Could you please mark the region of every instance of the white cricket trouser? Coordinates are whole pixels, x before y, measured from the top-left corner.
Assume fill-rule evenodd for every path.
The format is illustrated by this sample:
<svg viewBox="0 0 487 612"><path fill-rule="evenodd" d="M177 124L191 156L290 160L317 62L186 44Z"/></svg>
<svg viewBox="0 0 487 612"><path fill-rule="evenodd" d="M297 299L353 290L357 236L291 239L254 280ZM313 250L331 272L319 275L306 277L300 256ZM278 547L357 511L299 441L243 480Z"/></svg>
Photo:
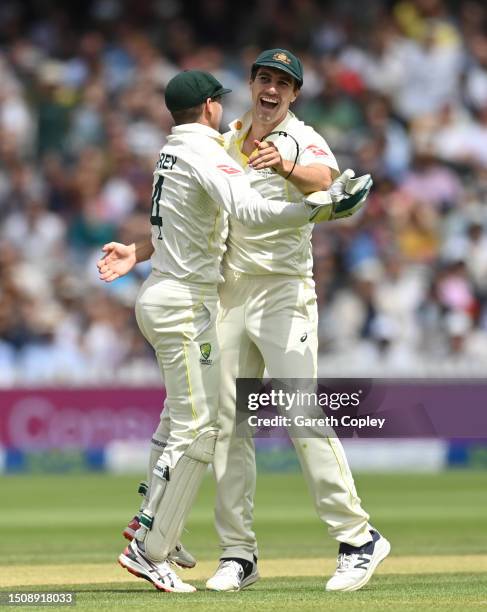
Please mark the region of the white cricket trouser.
<svg viewBox="0 0 487 612"><path fill-rule="evenodd" d="M183 283L152 273L140 289L136 304L136 317L140 330L154 349L166 388L164 416L154 435L155 440L160 442L161 452L164 463L173 469L192 441L201 432L216 428L220 382L220 353L215 325L218 311L218 294L214 285Z"/></svg>
<svg viewBox="0 0 487 612"><path fill-rule="evenodd" d="M220 287L220 313L217 326L222 363L219 421L220 431L215 450L214 470L217 486L215 517L223 557L233 556L249 560L257 553L256 539L252 527L256 473L254 443L252 438L237 437L235 433L236 377L262 378L265 365L271 378L300 378L315 379L317 375L317 306L313 281L284 275L252 276L235 273L227 270L225 283ZM339 541L359 546L370 540L368 525L369 516L362 508L342 445L336 437L292 438L299 460L319 517L327 524L330 535Z"/></svg>

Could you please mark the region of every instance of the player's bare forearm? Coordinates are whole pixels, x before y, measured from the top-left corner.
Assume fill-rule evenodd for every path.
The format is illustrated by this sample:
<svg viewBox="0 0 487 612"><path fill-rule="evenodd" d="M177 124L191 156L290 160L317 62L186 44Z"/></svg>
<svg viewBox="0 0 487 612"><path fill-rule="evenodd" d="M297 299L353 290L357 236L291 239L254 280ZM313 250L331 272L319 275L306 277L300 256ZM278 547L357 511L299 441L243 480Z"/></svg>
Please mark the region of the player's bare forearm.
<svg viewBox="0 0 487 612"><path fill-rule="evenodd" d="M326 190L331 186L333 178L331 168L322 164L314 164L306 166L296 165L292 171L293 162L289 160L283 160L282 165L282 170L276 170L281 176L286 177L292 169L291 175L287 179L298 189L305 195L317 191Z"/></svg>
<svg viewBox="0 0 487 612"><path fill-rule="evenodd" d="M151 238L148 238L135 243L134 242L136 263L147 261L153 255L154 249Z"/></svg>
<svg viewBox="0 0 487 612"><path fill-rule="evenodd" d="M138 263L149 259L153 251L152 243L150 239L145 239L141 241L127 245L121 243L113 242L104 245L102 249L104 255L97 263L100 279L108 283L113 281L125 275L132 270L134 266Z"/></svg>
<svg viewBox="0 0 487 612"><path fill-rule="evenodd" d="M290 160L283 159L274 143L255 140L254 143L256 148L249 159L249 165L256 170L260 170L266 168L271 167L281 176L292 182L294 186L306 195L314 192L328 189L331 185L333 177L331 168L322 164L311 164L306 166L296 165Z"/></svg>

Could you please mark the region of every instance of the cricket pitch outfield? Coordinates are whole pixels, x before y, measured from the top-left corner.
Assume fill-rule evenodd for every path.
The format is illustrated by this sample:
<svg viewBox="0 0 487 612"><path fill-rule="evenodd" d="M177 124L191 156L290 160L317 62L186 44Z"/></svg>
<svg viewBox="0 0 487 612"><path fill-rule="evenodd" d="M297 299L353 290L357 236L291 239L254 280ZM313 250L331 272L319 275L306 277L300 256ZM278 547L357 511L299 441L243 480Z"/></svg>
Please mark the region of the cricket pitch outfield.
<svg viewBox="0 0 487 612"><path fill-rule="evenodd" d="M263 474L259 476L255 525L260 544L259 570L263 580L241 593L212 593L204 591L204 583L214 570L219 552L212 518L214 486L211 477L206 478L182 541L198 558L197 568L180 572L182 577L201 589L196 594L178 595L159 593L147 583L132 576L117 565L116 558L125 544L119 533L136 508L138 501L135 491L138 478L101 475L47 476L39 475L2 477L0 591L75 591L77 599L76 609L110 610L131 605L137 610L162 605L173 610L241 610L254 606L260 610L307 610L328 608L335 610L458 610L487 608L487 490L483 471L458 471L432 475L361 475L357 477L358 489L374 523L391 541L393 551L366 588L356 593L325 593L324 580L333 572L336 547L316 518L302 477L298 474Z"/></svg>

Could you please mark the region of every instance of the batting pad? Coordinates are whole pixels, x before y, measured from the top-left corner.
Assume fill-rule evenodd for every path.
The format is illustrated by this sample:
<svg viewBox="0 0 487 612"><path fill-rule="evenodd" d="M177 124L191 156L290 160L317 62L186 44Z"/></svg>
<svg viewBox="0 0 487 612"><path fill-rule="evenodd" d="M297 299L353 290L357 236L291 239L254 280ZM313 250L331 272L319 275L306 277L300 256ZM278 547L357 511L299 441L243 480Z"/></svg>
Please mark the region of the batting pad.
<svg viewBox="0 0 487 612"><path fill-rule="evenodd" d="M158 460L163 452L166 445L167 436L163 438L158 434L159 432L157 429L152 438L151 443L147 475L148 480L147 481L148 484L147 489L143 497L144 498L140 508L140 511L144 510L147 506L150 497L150 493L154 478L158 478L154 474L154 469Z"/></svg>
<svg viewBox="0 0 487 612"><path fill-rule="evenodd" d="M144 544L147 555L153 562L160 562L166 559L169 554L174 548L180 537L183 528L208 465L212 461L217 437L217 429L204 431L196 437L171 472L164 493L153 518L152 527L145 537Z"/></svg>

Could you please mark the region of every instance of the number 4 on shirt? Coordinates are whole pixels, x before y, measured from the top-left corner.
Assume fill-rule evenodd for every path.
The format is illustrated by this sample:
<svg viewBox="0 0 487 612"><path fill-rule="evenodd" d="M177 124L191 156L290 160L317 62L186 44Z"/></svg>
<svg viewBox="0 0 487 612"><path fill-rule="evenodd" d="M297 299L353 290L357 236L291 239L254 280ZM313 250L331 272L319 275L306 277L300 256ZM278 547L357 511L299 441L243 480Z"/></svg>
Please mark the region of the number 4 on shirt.
<svg viewBox="0 0 487 612"><path fill-rule="evenodd" d="M151 201L152 206L151 209L151 214L150 221L151 225L158 226L159 228L159 238L162 239L162 229L163 223L162 218L160 215L160 201L163 183L164 183L164 176L159 176L154 186Z"/></svg>

